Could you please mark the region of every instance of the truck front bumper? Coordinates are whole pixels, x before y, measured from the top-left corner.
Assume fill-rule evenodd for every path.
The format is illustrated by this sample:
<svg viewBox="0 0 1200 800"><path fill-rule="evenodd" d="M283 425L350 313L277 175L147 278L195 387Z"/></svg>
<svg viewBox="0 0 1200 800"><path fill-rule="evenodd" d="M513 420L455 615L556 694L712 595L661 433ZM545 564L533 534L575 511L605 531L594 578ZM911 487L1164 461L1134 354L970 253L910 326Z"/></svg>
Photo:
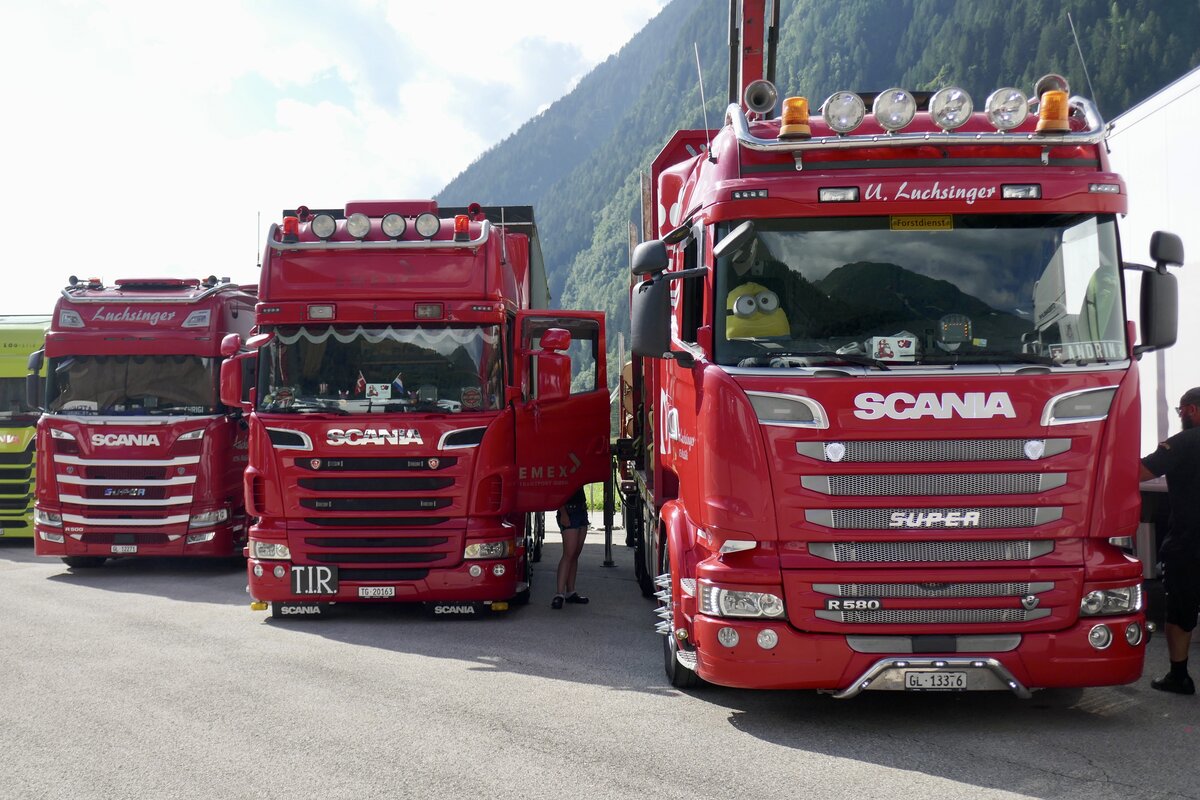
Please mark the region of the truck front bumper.
<svg viewBox="0 0 1200 800"><path fill-rule="evenodd" d="M246 538L246 523L242 520L215 526L181 532L164 533L150 529L139 529L135 532L89 528L81 532L64 533L63 528L37 525L34 540L34 551L37 556L58 557L77 556L118 558L127 557L197 557L226 558L240 554ZM124 541L130 536L133 541Z"/></svg>
<svg viewBox="0 0 1200 800"><path fill-rule="evenodd" d="M926 689L1008 690L1025 697L1031 689L1120 685L1136 682L1142 674L1147 636L1144 614L1083 618L1064 631L1023 634L1015 648L1004 652L886 653L856 651L843 635L803 633L792 628L784 621L768 622L720 618L698 615L693 621L693 641L697 675L713 684L740 688L777 689L818 689L846 698L867 690L906 690L905 672L965 673L961 686L930 687ZM1100 650L1089 641L1089 634L1097 625L1107 626L1112 641ZM718 631L731 627L738 635L732 648L719 643ZM760 644L759 634L768 629L773 630L778 640L770 649ZM1125 631L1133 623L1141 633L1135 645L1128 642Z"/></svg>

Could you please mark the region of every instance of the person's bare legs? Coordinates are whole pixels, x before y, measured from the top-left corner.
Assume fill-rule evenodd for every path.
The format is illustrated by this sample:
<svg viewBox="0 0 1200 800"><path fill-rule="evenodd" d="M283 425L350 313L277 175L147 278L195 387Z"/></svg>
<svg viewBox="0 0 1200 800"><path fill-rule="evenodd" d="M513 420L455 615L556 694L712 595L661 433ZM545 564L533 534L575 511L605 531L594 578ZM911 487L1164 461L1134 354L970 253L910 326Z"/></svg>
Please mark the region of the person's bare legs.
<svg viewBox="0 0 1200 800"><path fill-rule="evenodd" d="M563 543L562 555L557 570L557 593L565 596L570 594L574 591L578 562L586 537L586 527L565 528L561 531Z"/></svg>

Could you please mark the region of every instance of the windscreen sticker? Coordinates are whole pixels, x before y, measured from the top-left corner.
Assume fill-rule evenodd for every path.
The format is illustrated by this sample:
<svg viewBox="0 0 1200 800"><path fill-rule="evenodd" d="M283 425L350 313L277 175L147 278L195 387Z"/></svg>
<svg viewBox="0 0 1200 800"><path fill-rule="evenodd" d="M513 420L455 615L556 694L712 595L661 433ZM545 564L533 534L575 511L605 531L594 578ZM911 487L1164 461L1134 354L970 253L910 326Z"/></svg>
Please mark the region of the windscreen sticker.
<svg viewBox="0 0 1200 800"><path fill-rule="evenodd" d="M925 231L954 230L953 218L951 215L924 215L920 216L889 216L890 229L894 231Z"/></svg>

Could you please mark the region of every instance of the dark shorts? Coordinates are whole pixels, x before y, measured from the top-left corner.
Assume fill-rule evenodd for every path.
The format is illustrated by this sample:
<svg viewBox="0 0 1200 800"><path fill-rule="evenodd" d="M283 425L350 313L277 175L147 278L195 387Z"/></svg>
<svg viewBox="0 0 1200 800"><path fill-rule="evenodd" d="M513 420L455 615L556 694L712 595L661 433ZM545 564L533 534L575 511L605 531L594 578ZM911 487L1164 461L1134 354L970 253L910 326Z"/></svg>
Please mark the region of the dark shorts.
<svg viewBox="0 0 1200 800"><path fill-rule="evenodd" d="M582 490L574 494L560 510L558 520L561 527L569 528L587 527L589 520L586 502L586 498ZM563 524L564 515L567 521Z"/></svg>
<svg viewBox="0 0 1200 800"><path fill-rule="evenodd" d="M1200 558L1190 557L1172 557L1164 559L1163 565L1164 573L1163 583L1166 595L1166 621L1190 632L1196 627L1198 614L1200 614Z"/></svg>

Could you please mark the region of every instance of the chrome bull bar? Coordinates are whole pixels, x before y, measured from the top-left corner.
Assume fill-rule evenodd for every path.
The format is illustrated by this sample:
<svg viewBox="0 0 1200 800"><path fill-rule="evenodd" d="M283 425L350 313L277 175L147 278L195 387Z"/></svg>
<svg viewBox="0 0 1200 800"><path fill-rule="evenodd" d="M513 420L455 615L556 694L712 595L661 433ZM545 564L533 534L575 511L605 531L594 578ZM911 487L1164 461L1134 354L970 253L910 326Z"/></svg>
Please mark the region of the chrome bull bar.
<svg viewBox="0 0 1200 800"><path fill-rule="evenodd" d="M878 660L847 688L839 691L825 691L836 699L848 699L864 691L988 691L1007 690L1023 699L1029 699L1032 693L1024 686L995 658L938 657L934 658L905 658L893 657ZM965 672L966 687L936 687L914 688L907 685L906 674L911 672L928 673L943 673L952 672Z"/></svg>

